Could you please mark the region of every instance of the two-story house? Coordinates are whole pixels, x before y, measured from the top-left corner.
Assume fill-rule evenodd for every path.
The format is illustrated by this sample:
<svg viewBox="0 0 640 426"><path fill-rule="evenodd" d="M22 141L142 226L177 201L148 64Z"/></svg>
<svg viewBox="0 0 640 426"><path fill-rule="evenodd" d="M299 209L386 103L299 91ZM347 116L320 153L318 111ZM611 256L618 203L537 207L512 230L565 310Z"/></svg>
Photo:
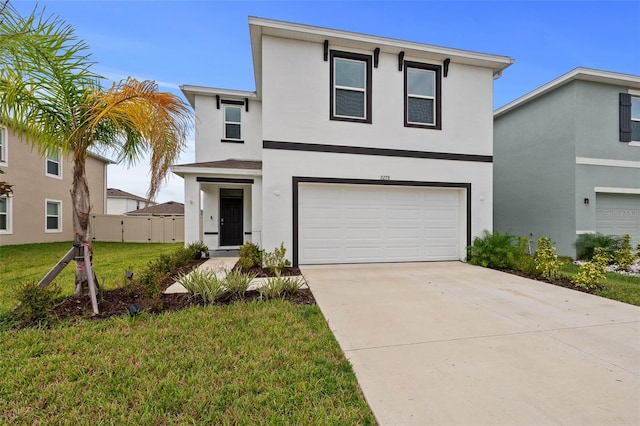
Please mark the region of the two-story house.
<svg viewBox="0 0 640 426"><path fill-rule="evenodd" d="M185 180L185 242L203 240L211 248L234 247L251 240L269 251L283 242L294 264L454 260L465 259L465 248L474 236L492 227L493 130L492 121L493 81L513 62L512 58L253 17L249 21L256 90L251 92L184 85L181 89L196 112L196 162L172 168ZM203 224L198 226L202 198Z"/></svg>
<svg viewBox="0 0 640 426"><path fill-rule="evenodd" d="M73 162L58 152L53 152L43 157L10 129L0 126L0 167L4 171L0 179L13 185L13 196L0 196L0 245L6 245L63 241L72 241L74 237L72 223L72 206L70 193L73 177ZM112 161L91 153L86 160L86 168L89 187L92 212L101 214L105 212L106 197L107 167Z"/></svg>
<svg viewBox="0 0 640 426"><path fill-rule="evenodd" d="M547 236L556 242L558 254L575 256L574 242L579 234L596 232L615 235L631 234L633 244L640 243L640 76L582 68L577 68L496 110L494 117L494 228L499 231L536 238Z"/></svg>
<svg viewBox="0 0 640 426"><path fill-rule="evenodd" d="M115 188L107 188L106 197L106 214L111 215L121 215L133 211L145 208L147 205L147 199L143 197ZM153 206L158 204L152 201L148 201L148 206Z"/></svg>

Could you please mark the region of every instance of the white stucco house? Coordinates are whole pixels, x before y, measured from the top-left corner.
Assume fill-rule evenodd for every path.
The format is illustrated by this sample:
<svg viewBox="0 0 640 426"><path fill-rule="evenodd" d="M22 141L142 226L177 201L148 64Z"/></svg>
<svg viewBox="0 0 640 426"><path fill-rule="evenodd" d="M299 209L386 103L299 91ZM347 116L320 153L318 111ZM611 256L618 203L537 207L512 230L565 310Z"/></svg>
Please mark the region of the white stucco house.
<svg viewBox="0 0 640 426"><path fill-rule="evenodd" d="M251 240L269 251L283 242L294 265L313 264L451 260L463 260L473 237L492 227L493 130L492 111L493 81L513 62L512 58L323 28L251 17L249 22L256 88L254 92L185 85L180 87L196 113L195 163L174 166L172 171L185 179L185 242L203 240L211 249L232 248ZM204 220L200 226L199 215L202 207Z"/></svg>

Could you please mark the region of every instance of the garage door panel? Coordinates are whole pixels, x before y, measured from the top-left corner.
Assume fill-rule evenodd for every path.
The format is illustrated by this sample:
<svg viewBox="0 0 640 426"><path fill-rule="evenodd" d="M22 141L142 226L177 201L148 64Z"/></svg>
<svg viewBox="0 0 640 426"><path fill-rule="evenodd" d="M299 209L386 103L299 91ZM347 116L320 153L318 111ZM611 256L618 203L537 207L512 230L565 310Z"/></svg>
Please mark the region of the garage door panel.
<svg viewBox="0 0 640 426"><path fill-rule="evenodd" d="M413 187L388 187L339 184L301 184L299 194L299 264L324 263L351 263L399 261L458 260L460 255L461 218L460 211L461 189Z"/></svg>
<svg viewBox="0 0 640 426"><path fill-rule="evenodd" d="M632 245L640 244L640 195L630 194L616 194L598 193L596 196L596 231L604 234L615 235L620 235L629 234L632 238Z"/></svg>

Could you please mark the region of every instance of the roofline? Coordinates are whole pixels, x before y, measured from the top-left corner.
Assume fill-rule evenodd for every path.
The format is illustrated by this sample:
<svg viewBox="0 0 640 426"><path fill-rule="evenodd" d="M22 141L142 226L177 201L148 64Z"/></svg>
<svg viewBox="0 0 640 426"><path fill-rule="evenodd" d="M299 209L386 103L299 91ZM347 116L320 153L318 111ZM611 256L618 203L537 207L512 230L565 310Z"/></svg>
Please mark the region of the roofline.
<svg viewBox="0 0 640 426"><path fill-rule="evenodd" d="M514 59L508 56L490 54L472 51L451 48L415 42L327 28L249 16L249 22L255 81L257 93L261 93L262 46L260 42L262 35L272 35L278 37L289 38L321 43L328 39L330 45L334 44L339 45L343 42L358 43L372 50L379 47L381 52L396 54L403 50L408 56L428 54L442 60L449 58L452 62L493 68L494 76L499 77L502 70L514 63Z"/></svg>
<svg viewBox="0 0 640 426"><path fill-rule="evenodd" d="M572 81L578 80L595 82L615 85L624 86L636 89L640 89L640 76L636 75L620 73L582 67L578 67L545 84L501 107L494 111L494 119L505 113L513 109L517 108L562 86Z"/></svg>
<svg viewBox="0 0 640 426"><path fill-rule="evenodd" d="M255 176L257 177L262 176L262 170L254 169L243 169L221 168L198 167L175 165L171 167L171 171L175 174L183 178L187 174L210 175L225 175L248 176Z"/></svg>
<svg viewBox="0 0 640 426"><path fill-rule="evenodd" d="M247 98L259 101L261 100L255 91L250 91L227 89L186 84L178 86L194 109L195 107L195 95L212 96L218 95L230 98Z"/></svg>
<svg viewBox="0 0 640 426"><path fill-rule="evenodd" d="M88 155L96 159L106 163L109 164L116 164L118 163L108 158L95 153L90 151L89 150Z"/></svg>

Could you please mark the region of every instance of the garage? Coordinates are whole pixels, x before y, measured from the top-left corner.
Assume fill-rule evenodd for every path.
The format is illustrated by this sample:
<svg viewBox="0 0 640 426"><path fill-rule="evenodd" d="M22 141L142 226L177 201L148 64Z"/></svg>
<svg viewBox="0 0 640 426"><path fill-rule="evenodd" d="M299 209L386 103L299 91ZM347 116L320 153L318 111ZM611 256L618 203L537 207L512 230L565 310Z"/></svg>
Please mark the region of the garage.
<svg viewBox="0 0 640 426"><path fill-rule="evenodd" d="M388 185L366 184L300 183L297 196L297 230L298 264L322 264L461 260L466 245L469 214L467 195L469 191L467 184L457 184L447 187L428 185L393 185L392 181Z"/></svg>
<svg viewBox="0 0 640 426"><path fill-rule="evenodd" d="M620 235L629 234L632 239L632 247L640 243L640 195L634 194L622 194L598 193L596 196L596 231L603 234L616 235Z"/></svg>

